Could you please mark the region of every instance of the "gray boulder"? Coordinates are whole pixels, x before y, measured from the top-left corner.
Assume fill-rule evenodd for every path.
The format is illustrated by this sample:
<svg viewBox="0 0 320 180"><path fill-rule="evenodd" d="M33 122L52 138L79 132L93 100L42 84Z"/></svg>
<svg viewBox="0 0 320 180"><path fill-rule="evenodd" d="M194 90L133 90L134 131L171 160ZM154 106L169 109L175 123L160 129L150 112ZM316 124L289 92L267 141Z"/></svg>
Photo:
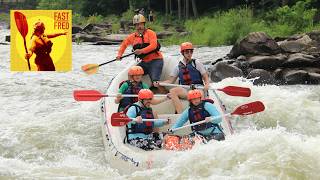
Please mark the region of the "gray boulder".
<svg viewBox="0 0 320 180"><path fill-rule="evenodd" d="M291 69L293 70L289 70L283 73L283 79L286 84L306 84L308 81L308 72L307 72L303 70L299 70Z"/></svg>
<svg viewBox="0 0 320 180"><path fill-rule="evenodd" d="M253 83L255 85L271 84L275 82L273 75L269 72L263 69L255 69L251 71L250 71L247 77L245 77L249 79L258 78L254 80Z"/></svg>
<svg viewBox="0 0 320 180"><path fill-rule="evenodd" d="M241 55L269 55L276 54L280 53L281 50L275 40L274 40L264 32L252 32L254 33L249 33L246 37L239 42L234 45L228 56L232 58L236 58Z"/></svg>
<svg viewBox="0 0 320 180"><path fill-rule="evenodd" d="M286 56L282 54L277 54L279 55L263 56L253 56L248 59L248 61L250 65L250 67L260 69L268 69L270 70L275 69L281 66L285 61L287 57Z"/></svg>
<svg viewBox="0 0 320 180"><path fill-rule="evenodd" d="M215 64L211 70L211 72L210 76L212 81L217 82L222 80L223 79L230 77L236 77L243 76L243 74L242 70L234 66L228 64L227 62L223 61Z"/></svg>
<svg viewBox="0 0 320 180"><path fill-rule="evenodd" d="M308 55L300 53L297 53L289 55L288 59L283 63L283 67L297 68L306 67L320 66L320 60L311 55Z"/></svg>

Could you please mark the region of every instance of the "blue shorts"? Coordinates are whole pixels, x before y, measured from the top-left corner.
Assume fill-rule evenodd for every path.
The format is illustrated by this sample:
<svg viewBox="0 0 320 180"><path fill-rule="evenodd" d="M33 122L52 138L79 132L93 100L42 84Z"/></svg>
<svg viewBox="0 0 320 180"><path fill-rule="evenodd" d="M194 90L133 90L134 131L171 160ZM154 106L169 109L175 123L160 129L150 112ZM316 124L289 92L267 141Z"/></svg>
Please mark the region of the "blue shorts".
<svg viewBox="0 0 320 180"><path fill-rule="evenodd" d="M157 81L159 81L161 76L163 65L163 59L155 59L148 62L143 62L143 61L138 64L139 67L140 65L143 69L145 74L148 74L152 82Z"/></svg>

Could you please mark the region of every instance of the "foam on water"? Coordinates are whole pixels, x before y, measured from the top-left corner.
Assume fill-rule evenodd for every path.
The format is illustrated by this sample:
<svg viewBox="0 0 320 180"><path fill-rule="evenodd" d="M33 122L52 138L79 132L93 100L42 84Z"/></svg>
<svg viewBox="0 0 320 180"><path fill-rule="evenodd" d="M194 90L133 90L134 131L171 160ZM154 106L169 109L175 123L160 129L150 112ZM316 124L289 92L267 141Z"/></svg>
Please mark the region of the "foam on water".
<svg viewBox="0 0 320 180"><path fill-rule="evenodd" d="M179 152L176 156L169 159L165 167L136 172L131 175L124 175L105 161L100 125L99 102L74 102L72 95L74 89L96 89L103 92L108 81L128 64L130 58L101 67L98 74L90 76L84 75L80 70L81 66L88 63L101 63L110 59L116 55L117 46L92 46L83 44L73 46L73 71L66 73L10 73L9 46L0 45L0 78L0 179L17 178L37 179L42 178L55 179L59 178L76 179L116 179L120 178L137 179L211 179L215 178L230 179L320 179L317 172L320 167L320 148L319 144L320 122L320 86L289 86L285 87L271 86L253 86L251 82L246 81L236 78L227 79L217 84L212 84L213 87L223 87L229 85L247 86L251 88L252 94L251 98L233 97L221 93L221 98L230 111L238 105L248 102L258 100L263 101L266 107L265 112L252 116L231 118L237 133L222 142L211 142L206 145L197 146L193 150L186 152ZM229 51L231 47L210 48L205 47L195 50L195 57L203 61L215 59L221 57ZM177 58L178 46L163 48L166 58Z"/></svg>

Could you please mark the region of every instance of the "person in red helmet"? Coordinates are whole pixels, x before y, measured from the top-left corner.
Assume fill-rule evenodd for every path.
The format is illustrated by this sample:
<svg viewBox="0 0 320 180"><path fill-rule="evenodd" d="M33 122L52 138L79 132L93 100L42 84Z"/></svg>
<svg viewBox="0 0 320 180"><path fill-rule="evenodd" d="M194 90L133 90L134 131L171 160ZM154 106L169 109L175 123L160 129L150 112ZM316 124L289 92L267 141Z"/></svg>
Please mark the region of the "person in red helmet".
<svg viewBox="0 0 320 180"><path fill-rule="evenodd" d="M156 112L151 109L150 105L154 95L152 91L148 89L143 89L139 91L138 96L139 101L131 105L125 114L130 118L135 118L138 120L129 122L126 127L126 136L127 141L130 145L138 147L142 149L147 150L160 149L162 145L162 139L161 135L157 132L155 132L157 127L161 127L169 123L169 119L167 122L163 121L159 121L147 122L141 120L144 119L157 119L158 117Z"/></svg>
<svg viewBox="0 0 320 180"><path fill-rule="evenodd" d="M158 87L160 82L161 83L174 83L178 78L179 80L179 84L184 85L203 85L204 87L204 92L206 92L209 88L209 77L202 63L192 58L194 48L191 42L185 42L180 45L180 51L183 57L183 60L179 62L178 66L171 72L170 77L169 79L164 81L155 83L155 86ZM183 111L183 107L181 102L179 98L184 99L188 98L187 97L187 90L181 87L177 87L170 89L171 98L174 105L177 113L179 114Z"/></svg>
<svg viewBox="0 0 320 180"><path fill-rule="evenodd" d="M220 116L220 114L216 108L211 100L206 100L202 99L203 95L201 90L190 90L187 95L190 105L181 115L176 122L171 128L172 129L177 128L182 126L189 120L190 124L198 122L206 119L206 123L201 124L190 127L193 132L191 135L192 136L196 134L201 136L208 141L214 139L219 141L225 139L224 134L220 125L222 119L220 118L212 120L215 117Z"/></svg>
<svg viewBox="0 0 320 180"><path fill-rule="evenodd" d="M138 94L138 92L142 89L149 89L149 87L146 83L142 82L142 77L144 73L144 71L142 67L138 66L131 66L128 72L128 80L124 81L120 83L119 88L118 94L115 100L115 104L119 104L118 108L118 112L122 111L128 106L138 101L138 98L130 97L122 97L122 94ZM166 98L158 99L153 99L151 103L154 105L158 104L167 100L168 98L164 97ZM170 97L169 94L168 97Z"/></svg>
<svg viewBox="0 0 320 180"><path fill-rule="evenodd" d="M67 35L67 32L61 33L52 34L48 35L44 34L45 28L45 26L43 22L39 21L34 24L34 31L31 37L31 46L28 50L28 53L25 54L25 58L28 59L35 53L36 54L35 63L37 65L38 71L55 71L55 67L52 59L50 55L52 48L53 44L50 40L50 38L54 38L63 35Z"/></svg>
<svg viewBox="0 0 320 180"><path fill-rule="evenodd" d="M145 27L146 20L144 16L140 14L138 14L133 17L133 25L135 26L136 32L131 34L125 39L123 41L118 52L117 59L120 60L127 47L130 45L133 46L133 50L137 58L143 60L137 65L142 67L145 73L149 75L152 82L159 81L162 72L163 64L163 57L160 51L160 45L157 39L157 36L155 32Z"/></svg>

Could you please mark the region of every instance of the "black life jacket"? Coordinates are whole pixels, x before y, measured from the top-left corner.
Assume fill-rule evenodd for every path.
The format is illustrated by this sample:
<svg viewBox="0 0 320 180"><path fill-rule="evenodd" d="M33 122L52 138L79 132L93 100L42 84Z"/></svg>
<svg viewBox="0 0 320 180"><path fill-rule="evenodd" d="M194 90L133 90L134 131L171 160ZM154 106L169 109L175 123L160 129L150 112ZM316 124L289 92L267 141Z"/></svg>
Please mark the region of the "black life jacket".
<svg viewBox="0 0 320 180"><path fill-rule="evenodd" d="M211 116L207 110L204 107L205 102L214 103L213 100L209 99L204 99L206 100L202 100L202 101L198 106L190 105L190 107L188 111L188 113L190 124L198 122L203 120L207 117L209 117ZM221 130L220 126L217 124L215 124L210 122L208 123L204 123L197 125L191 127L192 131L201 131L207 129L211 127L218 128Z"/></svg>
<svg viewBox="0 0 320 180"><path fill-rule="evenodd" d="M133 85L133 83L129 80L125 80L127 81L123 81L119 84L119 88L120 88L122 84L126 83L128 84L128 88L124 91L124 94L138 94L138 93L143 87L142 82L137 83L139 84ZM118 107L118 111L125 108L130 105L136 102L138 102L138 98L136 97L123 97L125 98L121 99Z"/></svg>
<svg viewBox="0 0 320 180"><path fill-rule="evenodd" d="M145 43L144 40L143 34L140 34L140 36L135 35L137 36L134 37L138 37L142 38L142 42L141 44L137 44L133 45L133 51L137 49L142 49L150 45L150 43ZM145 54L135 55L135 57L137 57L141 59L142 59L148 55L159 51L161 47L161 45L157 39L157 47L153 50Z"/></svg>
<svg viewBox="0 0 320 180"><path fill-rule="evenodd" d="M148 122L144 121L143 123L138 123L132 124L130 128L127 125L126 130L127 135L129 134L142 133L146 134L150 134L153 132L154 122ZM153 112L151 108L140 107L140 106L136 104L133 104L129 107L132 107L133 105L136 109L136 112L137 116L140 116L144 119L154 119ZM126 114L126 110L124 111ZM125 109L130 109L128 108Z"/></svg>
<svg viewBox="0 0 320 180"><path fill-rule="evenodd" d="M180 61L178 66L179 68L179 75L178 73L179 80L179 84L185 85L198 84L203 85L202 75L201 74L196 68L196 66L195 59L193 59L186 65L185 65Z"/></svg>

